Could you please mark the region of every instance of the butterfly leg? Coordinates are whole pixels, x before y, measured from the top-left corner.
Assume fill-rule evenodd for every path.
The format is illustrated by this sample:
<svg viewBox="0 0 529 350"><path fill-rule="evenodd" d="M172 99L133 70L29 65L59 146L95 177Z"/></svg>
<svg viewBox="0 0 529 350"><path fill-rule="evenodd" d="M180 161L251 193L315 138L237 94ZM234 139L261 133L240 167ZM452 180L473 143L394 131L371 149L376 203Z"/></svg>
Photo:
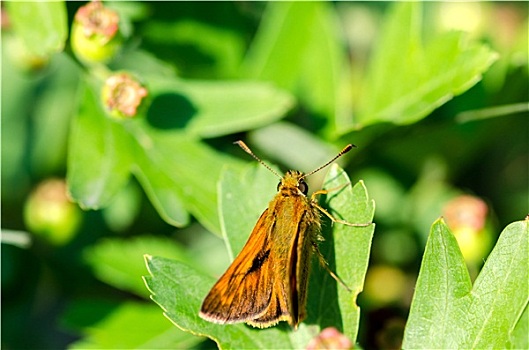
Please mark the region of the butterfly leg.
<svg viewBox="0 0 529 350"><path fill-rule="evenodd" d="M330 219L332 223L337 223L355 227L366 227L371 225L373 223L351 223L345 220L337 219L325 209L318 204L316 200L316 196L326 194L330 192L337 191L341 189L350 184L351 183L345 184L332 189L326 190L319 190L314 192L311 197L311 201L313 206L314 206Z"/></svg>
<svg viewBox="0 0 529 350"><path fill-rule="evenodd" d="M312 242L312 245L317 257L318 257L320 264L331 276L334 279L342 285L350 292L352 291L339 276L334 273L329 267L327 262L324 257L319 250L317 242Z"/></svg>
<svg viewBox="0 0 529 350"><path fill-rule="evenodd" d="M339 219L337 219L334 217L325 209L315 202L311 203L330 219L332 223L337 223L355 227L366 227L371 225L373 223L351 223L347 221Z"/></svg>

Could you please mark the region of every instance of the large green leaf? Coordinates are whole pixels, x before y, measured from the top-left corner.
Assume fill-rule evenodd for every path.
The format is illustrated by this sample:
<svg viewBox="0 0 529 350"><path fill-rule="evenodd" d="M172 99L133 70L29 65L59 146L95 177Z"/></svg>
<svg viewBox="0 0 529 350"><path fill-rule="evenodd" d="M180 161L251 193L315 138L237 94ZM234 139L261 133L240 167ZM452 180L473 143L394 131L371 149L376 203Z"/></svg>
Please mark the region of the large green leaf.
<svg viewBox="0 0 529 350"><path fill-rule="evenodd" d="M178 182L171 178L169 171L161 171L164 167L168 169L172 165L166 165L165 160L161 157L156 155L156 149L144 149L136 145L138 148L135 159L136 166L133 167L133 172L145 191L149 199L161 217L167 222L178 227L182 227L188 224L190 220L189 214L184 203L184 196L179 186Z"/></svg>
<svg viewBox="0 0 529 350"><path fill-rule="evenodd" d="M147 257L147 264L150 274L145 279L153 298L162 308L168 318L180 328L198 335L205 335L215 340L221 348L301 348L306 346L311 338L323 327L331 325L343 329L355 341L358 310L355 305L355 295L361 290L369 253L370 244L374 226L364 227L354 227L335 224L326 226L323 233L328 239L328 245L322 245L322 251L332 267L341 275L345 282L354 292L350 293L330 278L325 270L315 264L309 286L308 319L294 332L284 322L273 328L260 330L242 324L230 325L218 325L203 320L197 316L202 300L216 280L202 274L192 267L173 261L156 257ZM222 220L226 229L244 231L226 232L226 244L235 254L248 236L254 221L243 225L236 225L237 221L250 220L247 216L257 217L267 207L258 207L267 201L264 195L255 201L255 191L241 189L241 184L248 184L251 189L264 188L275 186L277 179L265 169L256 169L253 165L247 169L241 170L227 168L220 183L221 203L231 200L236 196L241 205L230 205L235 211L222 210ZM367 198L365 187L360 182L352 190L350 185L327 196L332 206L328 209L337 217L359 223L369 223L373 215L373 202ZM340 168L334 166L329 173L326 185L348 184L349 180ZM326 255L333 250L332 245L341 247L336 249L334 258ZM241 216L240 207L248 207L248 215ZM272 199L275 192L271 189L268 200ZM327 235L331 233L337 235L332 238ZM355 249L355 254L351 254L351 249Z"/></svg>
<svg viewBox="0 0 529 350"><path fill-rule="evenodd" d="M42 174L56 173L63 170L66 162L67 144L70 128L70 122L78 106L77 103L80 68L64 53L59 53L54 58L54 63L61 67L46 79L41 91L32 102L31 106L33 110L32 129L31 156L32 168ZM12 80L6 77L10 87ZM12 68L3 68L3 72ZM6 96L4 101L10 97Z"/></svg>
<svg viewBox="0 0 529 350"><path fill-rule="evenodd" d="M81 94L81 99L77 114L73 120L69 143L68 166L67 180L72 198L78 202L81 207L89 209L98 209L107 205L113 197L128 181L131 163L130 138L120 124L114 122L106 117L99 104L98 97L91 86L83 86Z"/></svg>
<svg viewBox="0 0 529 350"><path fill-rule="evenodd" d="M473 287L462 255L455 239L442 220L438 220L432 227L426 248L405 332L403 348L503 348L510 344L519 344L524 342L516 337L528 335L513 332L529 302L528 285L528 272L529 260L528 239L529 235L528 220L516 222L506 227L488 258Z"/></svg>
<svg viewBox="0 0 529 350"><path fill-rule="evenodd" d="M341 119L350 114L351 101L347 92L348 85L346 83L348 67L344 48L339 35L338 19L331 5L324 2L269 2L267 6L258 31L243 65L245 75L249 77L272 82L297 94L306 106L314 112L331 120L335 117Z"/></svg>
<svg viewBox="0 0 529 350"><path fill-rule="evenodd" d="M427 346L433 348L454 348L455 334L460 338L463 331L459 324L464 317L461 305L461 300L471 289L471 283L464 259L457 245L457 241L442 221L437 221L432 227L425 251L413 302L408 320L403 348L419 348ZM452 322L455 318L458 322Z"/></svg>
<svg viewBox="0 0 529 350"><path fill-rule="evenodd" d="M334 326L340 329L355 344L358 331L360 315L360 309L356 303L356 298L363 288L369 260L371 243L375 228L374 224L364 227L351 227L337 223L333 224L329 223L324 229L324 236L326 240L321 246L322 253L327 257L334 257L334 262L328 258L329 265L345 283L352 290L352 294L340 285L336 285L337 295L337 303L342 323L337 325L333 322L324 323L325 319L321 320L321 327ZM326 205L330 208L330 212L335 218L358 224L366 224L372 222L374 216L375 206L374 200L369 199L366 187L361 180L352 187L348 186L342 189L340 187L350 183L348 176L338 165L334 164L327 175L325 181L324 188L329 190L338 189L327 194ZM331 288L326 288L322 291L312 288L309 292L309 297L314 294L313 300L319 297L319 314L323 314L328 309L328 305L332 302L332 295L326 296ZM334 285L334 282L326 271L319 269L320 276L314 275L310 278L313 287L316 283Z"/></svg>
<svg viewBox="0 0 529 350"><path fill-rule="evenodd" d="M85 337L70 344L68 348L75 349L156 349L168 348L169 343L171 348L188 348L196 345L200 339L174 328L159 312L158 307L135 302L127 302L113 309L99 322L82 327L81 331ZM85 302L78 301L71 306L65 319L70 324L83 317L86 323L86 315L98 307L97 302L92 299Z"/></svg>
<svg viewBox="0 0 529 350"><path fill-rule="evenodd" d="M236 159L217 152L198 140L176 131L167 131L151 127L143 121L139 121L135 128L130 128L136 142L136 158L135 162L137 166L135 173L143 173L138 177L154 201L164 218L174 212L173 220L180 220L180 214L175 210L183 206L206 227L211 231L216 233L220 232L217 210L217 200L216 185L222 168L227 164L237 167L240 163Z"/></svg>
<svg viewBox="0 0 529 350"><path fill-rule="evenodd" d="M462 32L443 32L432 38L425 45L421 41L421 31L422 5L417 2L395 3L385 22L368 71L365 85L358 103L357 113L351 126L358 127L380 122L389 122L397 124L407 124L415 122L425 117L432 111L456 95L465 91L481 79L481 75L496 59L497 55L486 46L470 41Z"/></svg>
<svg viewBox="0 0 529 350"><path fill-rule="evenodd" d="M320 10L322 4L315 2L272 2L267 4L267 8L265 12L258 32L253 42L243 67L247 76L267 81L272 81L278 86L289 89L293 89L298 81L300 73L300 65L306 58L306 49L310 43L311 36L307 34L307 28L312 28L315 24L316 13Z"/></svg>
<svg viewBox="0 0 529 350"><path fill-rule="evenodd" d="M27 49L36 55L41 56L48 56L63 49L68 34L66 5L64 1L35 1L37 2L8 1L6 4L8 11L9 19L15 31L23 40Z"/></svg>
<svg viewBox="0 0 529 350"><path fill-rule="evenodd" d="M505 347L511 336L512 332L529 302L529 219L511 224L505 228L475 282L471 293L468 297L467 322L470 327L470 332L465 338L461 347L478 349L487 347L500 348Z"/></svg>
<svg viewBox="0 0 529 350"><path fill-rule="evenodd" d="M526 335L529 334L529 304L526 306L524 311L510 335L510 340L506 347L510 349L529 349L529 337Z"/></svg>
<svg viewBox="0 0 529 350"><path fill-rule="evenodd" d="M191 260L183 248L175 242L163 237L145 236L140 236L133 239L127 240L115 238L102 240L95 245L90 247L84 252L85 259L92 268L96 276L101 280L119 289L131 292L143 297L148 297L148 291L146 291L142 278L146 273L145 265L142 260L144 254L153 254L189 263Z"/></svg>
<svg viewBox="0 0 529 350"><path fill-rule="evenodd" d="M149 83L154 97L150 112L151 119L163 123L171 123L167 118L171 118L172 122L171 126L185 129L190 134L202 137L215 137L248 130L266 125L283 117L293 104L294 100L290 94L267 83L246 81L217 81L189 81L152 78Z"/></svg>

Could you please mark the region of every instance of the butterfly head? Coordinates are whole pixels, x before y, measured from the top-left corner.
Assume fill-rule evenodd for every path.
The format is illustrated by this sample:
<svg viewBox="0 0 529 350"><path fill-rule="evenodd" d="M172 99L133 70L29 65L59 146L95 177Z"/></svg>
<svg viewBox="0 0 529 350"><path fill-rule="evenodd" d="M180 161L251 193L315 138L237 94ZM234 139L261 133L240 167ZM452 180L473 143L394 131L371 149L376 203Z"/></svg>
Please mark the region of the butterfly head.
<svg viewBox="0 0 529 350"><path fill-rule="evenodd" d="M286 173L278 184L277 189L278 191L287 195L302 195L306 196L308 192L308 186L304 179L305 175L301 172L293 170L291 170Z"/></svg>

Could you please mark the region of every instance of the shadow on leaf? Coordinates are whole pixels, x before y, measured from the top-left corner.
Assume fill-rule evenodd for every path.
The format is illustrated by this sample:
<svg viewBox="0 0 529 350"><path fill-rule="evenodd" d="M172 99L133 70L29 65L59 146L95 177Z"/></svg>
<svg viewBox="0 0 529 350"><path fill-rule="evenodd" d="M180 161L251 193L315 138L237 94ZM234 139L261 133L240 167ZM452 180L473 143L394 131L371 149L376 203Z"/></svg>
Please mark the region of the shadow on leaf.
<svg viewBox="0 0 529 350"><path fill-rule="evenodd" d="M182 129L188 124L192 117L196 114L197 110L189 100L182 95L174 93L167 93L158 95L154 98L147 114L147 121L153 126L160 129Z"/></svg>

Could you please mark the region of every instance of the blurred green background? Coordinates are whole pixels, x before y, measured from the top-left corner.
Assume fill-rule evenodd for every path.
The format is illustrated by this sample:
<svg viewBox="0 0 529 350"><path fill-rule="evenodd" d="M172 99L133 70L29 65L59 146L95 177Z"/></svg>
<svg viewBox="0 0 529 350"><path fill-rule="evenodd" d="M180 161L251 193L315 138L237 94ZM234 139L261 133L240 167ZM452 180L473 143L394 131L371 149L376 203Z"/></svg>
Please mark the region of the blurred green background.
<svg viewBox="0 0 529 350"><path fill-rule="evenodd" d="M241 167L252 160L231 142L242 139L263 159L284 169L311 170L331 158L348 142L358 146L341 161L353 182L362 179L376 204L376 228L368 278L359 302L362 312L359 342L365 348L398 348L429 227L435 219L443 214L458 239L471 272L474 277L502 228L529 213L528 10L527 2L419 3L313 2L309 3L267 2L104 2L119 15L119 41L106 59L91 61L80 53L69 32L81 2L30 3L2 2L2 347L8 349L31 348L212 348L215 343L180 331L162 316L161 309L152 302L140 276L147 274L142 255L149 254L181 260L217 277L230 262L221 236L216 189L223 167ZM117 71L128 71L147 88L149 94L137 116L122 121L110 116L102 105L100 89L106 77ZM275 189L251 189L266 192L271 200ZM311 189L321 186L316 176Z"/></svg>

